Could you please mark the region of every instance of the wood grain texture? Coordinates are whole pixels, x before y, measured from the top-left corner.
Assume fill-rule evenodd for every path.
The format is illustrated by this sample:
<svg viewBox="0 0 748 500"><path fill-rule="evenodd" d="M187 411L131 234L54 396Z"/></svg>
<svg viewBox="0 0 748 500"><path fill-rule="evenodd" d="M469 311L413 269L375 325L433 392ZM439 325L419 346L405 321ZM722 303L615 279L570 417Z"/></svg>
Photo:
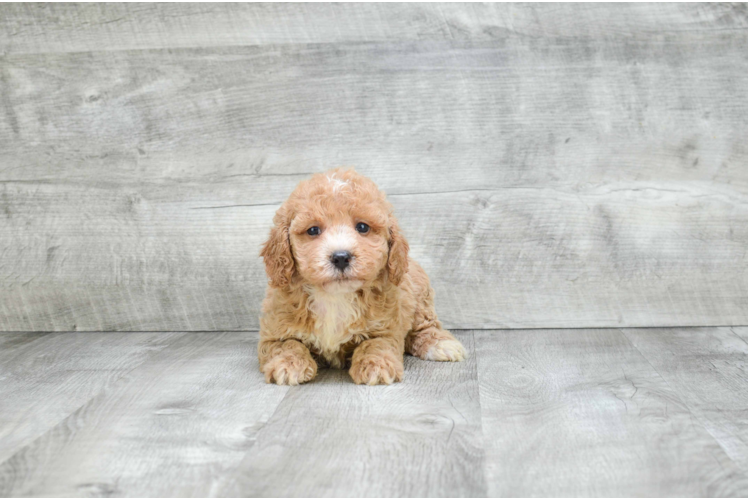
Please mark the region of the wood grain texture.
<svg viewBox="0 0 748 500"><path fill-rule="evenodd" d="M287 388L266 385L257 367L256 353L257 333L182 333L161 352L75 410L28 445L19 449L0 465L0 495L12 496L212 496L214 483L239 462L254 444L256 435L286 393ZM88 375L66 359L57 359L58 370L67 370L79 377ZM112 337L129 338L132 334L80 334L64 334L95 340ZM44 414L45 408L36 406L35 411ZM71 390L63 386L57 388L64 393Z"/></svg>
<svg viewBox="0 0 748 500"><path fill-rule="evenodd" d="M632 38L666 34L670 36L684 33L692 38L748 29L748 14L741 4L622 4L601 6L578 4L418 4L236 4L116 4L82 4L4 4L0 9L0 53L73 52L189 47L214 47L218 46L418 40L499 40L511 37Z"/></svg>
<svg viewBox="0 0 748 500"><path fill-rule="evenodd" d="M35 334L31 333L1 333L0 338L0 462L5 461L20 449L29 444L91 400L100 392L111 386L150 357L170 344L175 338L175 333L133 333L126 335L89 335L74 333Z"/></svg>
<svg viewBox="0 0 748 500"><path fill-rule="evenodd" d="M293 388L258 435L256 445L219 489L221 496L278 496L429 497L433 496L466 497L485 496L479 396L472 335L458 335L471 357L464 363L437 363L406 357L404 382L388 386L370 387L354 385L345 371L326 370L310 384Z"/></svg>
<svg viewBox="0 0 748 500"><path fill-rule="evenodd" d="M681 399L689 409L724 448L729 457L744 469L748 471L748 344L729 328L704 328L700 329L667 329L653 330L623 329L623 333L648 360L657 371L679 395Z"/></svg>
<svg viewBox="0 0 748 500"><path fill-rule="evenodd" d="M733 333L737 335L747 343L748 343L748 326L744 326L740 327L732 327L731 330Z"/></svg>
<svg viewBox="0 0 748 500"><path fill-rule="evenodd" d="M739 454L744 428L745 345L726 328L707 329L547 330L456 332L470 353L468 361L456 364L427 362L407 357L404 383L386 387L356 387L344 371L322 369L313 383L292 388L264 384L256 358L256 332L155 333L93 332L0 334L0 451L0 496L517 496L747 496L748 469ZM704 369L713 362L720 370Z"/></svg>
<svg viewBox="0 0 748 500"><path fill-rule="evenodd" d="M28 344L52 334L49 332L3 332L0 336L0 355L7 359L9 354Z"/></svg>
<svg viewBox="0 0 748 500"><path fill-rule="evenodd" d="M673 390L621 333L615 330L537 330L476 333L483 432L485 438L486 470L489 496L744 496L748 490L748 470L737 466L683 403L683 391ZM696 372L692 382L699 385L705 381ZM655 335L658 330L642 329L642 334Z"/></svg>
<svg viewBox="0 0 748 500"><path fill-rule="evenodd" d="M450 328L637 326L748 324L748 146L748 68L746 18L741 6L681 4L591 5L304 5L11 5L0 7L9 26L0 72L0 134L11 139L0 142L0 330L254 330L266 280L257 254L278 205L303 177L336 165L355 165L390 194L416 257L433 279L441 319ZM377 22L356 28L370 13Z"/></svg>

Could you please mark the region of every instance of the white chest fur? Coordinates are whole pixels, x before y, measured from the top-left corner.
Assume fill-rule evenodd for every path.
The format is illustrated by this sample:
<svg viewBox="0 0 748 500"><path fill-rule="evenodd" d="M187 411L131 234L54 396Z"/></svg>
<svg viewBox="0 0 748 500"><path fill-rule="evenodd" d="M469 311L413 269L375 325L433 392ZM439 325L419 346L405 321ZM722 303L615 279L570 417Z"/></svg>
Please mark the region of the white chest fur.
<svg viewBox="0 0 748 500"><path fill-rule="evenodd" d="M351 340L356 332L352 331L351 325L359 319L362 313L362 305L356 293L329 293L315 288L310 290L309 309L315 317L315 331L311 332L315 346L322 356L334 365L338 362L337 354L341 346Z"/></svg>

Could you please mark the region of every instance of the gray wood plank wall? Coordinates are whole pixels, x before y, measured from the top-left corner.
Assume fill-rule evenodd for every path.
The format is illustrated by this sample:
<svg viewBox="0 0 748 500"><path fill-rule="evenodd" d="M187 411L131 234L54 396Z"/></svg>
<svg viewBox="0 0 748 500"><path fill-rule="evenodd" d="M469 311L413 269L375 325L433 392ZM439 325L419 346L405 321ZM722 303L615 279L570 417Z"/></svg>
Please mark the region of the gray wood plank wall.
<svg viewBox="0 0 748 500"><path fill-rule="evenodd" d="M440 316L449 328L529 328L748 324L748 10L744 4L208 4L1 4L0 9L0 329L5 331L128 330L255 330L266 279L258 254L276 208L302 178L330 167L351 165L374 179L391 197L415 256L432 277Z"/></svg>

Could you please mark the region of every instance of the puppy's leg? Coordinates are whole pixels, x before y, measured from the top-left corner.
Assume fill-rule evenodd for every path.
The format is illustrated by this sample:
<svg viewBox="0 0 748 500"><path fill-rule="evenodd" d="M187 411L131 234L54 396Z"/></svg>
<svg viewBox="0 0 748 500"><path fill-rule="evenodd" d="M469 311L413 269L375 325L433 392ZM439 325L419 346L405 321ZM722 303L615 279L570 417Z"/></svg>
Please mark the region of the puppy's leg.
<svg viewBox="0 0 748 500"><path fill-rule="evenodd" d="M264 373L266 382L281 385L296 385L311 381L317 374L317 364L312 357L307 347L297 340L289 340L281 341L260 339L258 350L261 371Z"/></svg>
<svg viewBox="0 0 748 500"><path fill-rule="evenodd" d="M388 384L402 380L403 374L403 343L393 338L381 337L367 340L358 345L354 351L351 362L349 373L356 384L365 384L369 385Z"/></svg>
<svg viewBox="0 0 748 500"><path fill-rule="evenodd" d="M407 336L405 342L405 351L424 360L441 361L463 361L466 357L465 349L459 341L448 331L443 329L441 324L437 317L434 306L434 292L430 285L428 277L420 266L416 265L412 268L411 274L414 286L414 295L416 299L416 310L412 330Z"/></svg>
<svg viewBox="0 0 748 500"><path fill-rule="evenodd" d="M438 361L462 361L467 357L463 346L450 332L439 327L429 327L420 330L411 332L406 339L406 352L425 360Z"/></svg>

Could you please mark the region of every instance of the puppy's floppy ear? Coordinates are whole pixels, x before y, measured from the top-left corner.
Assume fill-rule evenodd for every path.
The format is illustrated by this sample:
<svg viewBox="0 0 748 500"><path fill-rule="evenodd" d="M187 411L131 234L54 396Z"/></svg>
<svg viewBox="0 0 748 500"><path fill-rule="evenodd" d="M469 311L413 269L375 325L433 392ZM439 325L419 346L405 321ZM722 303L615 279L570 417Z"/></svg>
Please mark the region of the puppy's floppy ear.
<svg viewBox="0 0 748 500"><path fill-rule="evenodd" d="M408 258L409 246L399 227L397 220L394 216L390 216L389 234L390 233L388 244L389 244L389 251L387 267L389 281L398 286L408 270Z"/></svg>
<svg viewBox="0 0 748 500"><path fill-rule="evenodd" d="M283 207L280 208L274 218L274 227L271 229L269 238L263 245L260 255L263 257L267 274L270 279L271 286L278 288L282 288L288 285L290 282L295 270L295 262L291 252L289 233L290 219L287 215Z"/></svg>

